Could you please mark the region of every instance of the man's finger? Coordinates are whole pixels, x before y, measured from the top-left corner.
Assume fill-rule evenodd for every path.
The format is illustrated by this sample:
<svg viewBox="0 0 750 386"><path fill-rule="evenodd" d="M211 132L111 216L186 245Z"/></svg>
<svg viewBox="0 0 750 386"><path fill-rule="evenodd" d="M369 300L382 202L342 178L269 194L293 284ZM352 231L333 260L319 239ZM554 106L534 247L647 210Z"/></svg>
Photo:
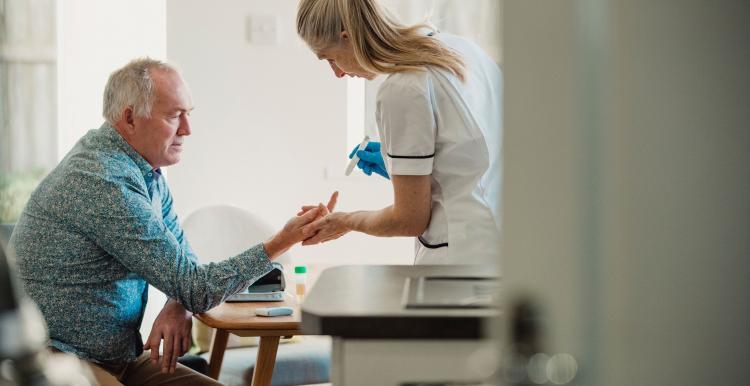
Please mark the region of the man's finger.
<svg viewBox="0 0 750 386"><path fill-rule="evenodd" d="M328 206L325 206L321 203L320 202L318 206L319 212L319 216L322 217L321 215L326 215L329 213L330 213L327 207Z"/></svg>
<svg viewBox="0 0 750 386"><path fill-rule="evenodd" d="M163 372L167 372L171 366L173 347L173 338L171 335L167 335L164 340L163 350L163 354L161 366Z"/></svg>
<svg viewBox="0 0 750 386"><path fill-rule="evenodd" d="M338 191L334 191L329 200L328 205L327 203L327 208L329 212L333 212L335 207L336 206L339 193Z"/></svg>
<svg viewBox="0 0 750 386"><path fill-rule="evenodd" d="M170 373L174 373L176 368L177 359L181 354L182 339L175 339L174 344L173 356L170 362Z"/></svg>
<svg viewBox="0 0 750 386"><path fill-rule="evenodd" d="M301 216L300 215L300 219L304 221L305 224L315 218L319 211L319 209L316 205L315 207L309 210Z"/></svg>
<svg viewBox="0 0 750 386"><path fill-rule="evenodd" d="M159 348L161 341L160 337L153 337L150 335L147 343L150 348L151 352L150 355L152 363L158 363L159 357Z"/></svg>
<svg viewBox="0 0 750 386"><path fill-rule="evenodd" d="M314 221L319 213L319 208L315 207L316 208L310 210L303 214L292 218L284 228L288 231L295 231L300 230L306 225Z"/></svg>
<svg viewBox="0 0 750 386"><path fill-rule="evenodd" d="M318 219L306 225L302 228L302 234L308 236L310 236L317 232L323 225L326 220L324 216L323 218Z"/></svg>
<svg viewBox="0 0 750 386"><path fill-rule="evenodd" d="M300 211L296 214L299 216L314 208L318 207L317 206L307 205L303 206L302 206Z"/></svg>

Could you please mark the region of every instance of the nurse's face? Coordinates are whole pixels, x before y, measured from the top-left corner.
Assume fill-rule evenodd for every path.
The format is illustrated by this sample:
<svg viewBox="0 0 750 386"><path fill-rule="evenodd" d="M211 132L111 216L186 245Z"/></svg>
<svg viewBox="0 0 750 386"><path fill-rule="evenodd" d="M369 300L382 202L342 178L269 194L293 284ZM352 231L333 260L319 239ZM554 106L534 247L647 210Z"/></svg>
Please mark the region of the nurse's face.
<svg viewBox="0 0 750 386"><path fill-rule="evenodd" d="M351 43L346 32L342 32L341 38L338 43L318 51L317 55L319 59L328 61L329 64L336 77L341 78L345 76L365 78L371 80L375 78L376 74L367 71L356 61Z"/></svg>

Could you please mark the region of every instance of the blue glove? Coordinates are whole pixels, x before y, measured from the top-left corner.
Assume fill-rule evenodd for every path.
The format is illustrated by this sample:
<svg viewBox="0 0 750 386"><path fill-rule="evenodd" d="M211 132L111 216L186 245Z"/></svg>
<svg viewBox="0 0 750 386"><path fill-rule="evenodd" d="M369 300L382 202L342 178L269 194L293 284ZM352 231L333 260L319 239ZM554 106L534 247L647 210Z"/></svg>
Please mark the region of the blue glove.
<svg viewBox="0 0 750 386"><path fill-rule="evenodd" d="M359 145L356 146L349 155L349 159L353 158L355 152L360 159L357 165L363 172L369 176L374 172L387 179L390 179L385 166L380 150L381 146L380 142L369 142L364 150L358 151Z"/></svg>

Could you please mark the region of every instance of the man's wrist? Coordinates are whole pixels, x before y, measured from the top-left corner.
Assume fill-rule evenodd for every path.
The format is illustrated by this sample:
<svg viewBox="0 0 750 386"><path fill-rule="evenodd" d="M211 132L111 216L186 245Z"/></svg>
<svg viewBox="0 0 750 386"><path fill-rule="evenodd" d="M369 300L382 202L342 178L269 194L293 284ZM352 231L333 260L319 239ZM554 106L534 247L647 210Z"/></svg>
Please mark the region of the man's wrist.
<svg viewBox="0 0 750 386"><path fill-rule="evenodd" d="M193 314L185 308L178 300L169 297L164 307L165 308L169 307L176 310L181 310L185 312L186 313L188 313Z"/></svg>
<svg viewBox="0 0 750 386"><path fill-rule="evenodd" d="M264 248L268 257L272 260L289 248L284 240L277 234L269 239L263 243Z"/></svg>

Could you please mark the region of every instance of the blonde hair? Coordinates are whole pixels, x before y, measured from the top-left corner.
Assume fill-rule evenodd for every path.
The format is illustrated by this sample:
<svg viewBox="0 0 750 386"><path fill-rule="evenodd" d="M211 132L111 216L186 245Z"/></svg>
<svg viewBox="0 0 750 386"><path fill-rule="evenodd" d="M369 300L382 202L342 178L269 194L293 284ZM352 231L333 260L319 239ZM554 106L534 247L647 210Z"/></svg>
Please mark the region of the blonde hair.
<svg viewBox="0 0 750 386"><path fill-rule="evenodd" d="M421 34L419 30L425 28L436 30L425 23L411 26L402 25L391 17L373 0L301 0L298 8L297 19L297 33L315 52L340 43L341 31L346 31L352 44L355 59L363 69L371 73L382 74L420 70L427 66L434 66L451 72L463 81L465 73L464 62L460 55L438 40Z"/></svg>
<svg viewBox="0 0 750 386"><path fill-rule="evenodd" d="M157 69L162 71L179 73L176 67L165 62L146 57L135 59L111 74L105 87L103 98L103 115L109 124L113 125L120 119L120 115L125 107L131 106L136 117L150 117L151 111L155 98L154 83L150 69Z"/></svg>

